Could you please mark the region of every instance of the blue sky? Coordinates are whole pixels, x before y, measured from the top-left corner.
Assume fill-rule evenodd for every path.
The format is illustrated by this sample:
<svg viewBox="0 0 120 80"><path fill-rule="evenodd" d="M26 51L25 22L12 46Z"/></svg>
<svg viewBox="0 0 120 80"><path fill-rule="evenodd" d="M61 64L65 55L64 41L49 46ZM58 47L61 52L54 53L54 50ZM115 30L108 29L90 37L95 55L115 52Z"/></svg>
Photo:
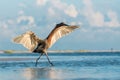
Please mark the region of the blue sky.
<svg viewBox="0 0 120 80"><path fill-rule="evenodd" d="M113 48L113 49L120 50L120 10L119 6L120 0L10 0L12 1L6 0L1 0L0 3L0 50L5 50L9 49L16 50L27 50L21 45L15 44L11 42L12 38L29 30L32 30L38 36L43 39L47 37L50 32L54 27L57 23L64 22L68 24L79 25L82 27L71 34L67 36L62 38L49 49L52 50L64 50L68 49L79 50L85 49L86 50L105 50Z"/></svg>

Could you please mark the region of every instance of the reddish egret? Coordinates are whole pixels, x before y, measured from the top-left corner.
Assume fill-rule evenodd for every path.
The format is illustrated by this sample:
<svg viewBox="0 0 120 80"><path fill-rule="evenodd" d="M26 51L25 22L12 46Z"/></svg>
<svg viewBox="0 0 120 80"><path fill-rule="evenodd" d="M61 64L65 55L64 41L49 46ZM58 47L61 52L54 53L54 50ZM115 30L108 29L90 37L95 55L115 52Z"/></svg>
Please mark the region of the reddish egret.
<svg viewBox="0 0 120 80"><path fill-rule="evenodd" d="M53 30L51 32L46 39L43 40L37 37L32 31L28 31L25 33L19 36L18 36L12 40L16 43L21 44L25 47L32 52L37 53L41 53L37 59L36 58L36 62L35 66L37 66L38 61L41 57L44 53L45 54L47 58L49 63L53 66L53 65L49 58L47 53L47 49L51 47L57 40L67 34L72 32L74 29L78 28L78 26L74 25L68 25L62 22L62 23L57 24Z"/></svg>

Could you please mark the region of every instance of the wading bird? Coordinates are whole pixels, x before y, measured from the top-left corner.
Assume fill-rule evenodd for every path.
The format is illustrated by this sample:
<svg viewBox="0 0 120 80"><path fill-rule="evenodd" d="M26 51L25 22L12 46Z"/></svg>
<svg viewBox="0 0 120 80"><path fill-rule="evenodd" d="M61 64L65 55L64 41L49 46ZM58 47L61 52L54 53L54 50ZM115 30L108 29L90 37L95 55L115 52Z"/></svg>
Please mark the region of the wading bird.
<svg viewBox="0 0 120 80"><path fill-rule="evenodd" d="M21 44L25 47L32 52L37 53L41 53L37 59L36 58L36 62L35 66L37 66L38 61L41 57L44 53L45 54L47 58L49 63L53 66L53 64L50 60L47 53L47 49L51 47L57 40L67 34L72 32L74 29L78 28L78 26L72 25L68 25L62 22L62 23L57 24L55 27L48 36L47 38L43 40L37 37L32 31L28 31L25 33L21 35L14 38L13 41L14 42L20 44Z"/></svg>

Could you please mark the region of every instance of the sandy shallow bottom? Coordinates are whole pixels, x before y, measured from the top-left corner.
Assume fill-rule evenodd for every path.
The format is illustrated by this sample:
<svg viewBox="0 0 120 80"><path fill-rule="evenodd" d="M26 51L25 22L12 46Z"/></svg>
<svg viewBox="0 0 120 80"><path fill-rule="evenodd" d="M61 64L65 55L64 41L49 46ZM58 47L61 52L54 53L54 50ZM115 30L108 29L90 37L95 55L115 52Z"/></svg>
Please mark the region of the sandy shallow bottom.
<svg viewBox="0 0 120 80"><path fill-rule="evenodd" d="M35 67L35 59L39 56L37 55L31 55L27 56L27 54L25 55L0 55L0 80L120 80L120 54L111 54L107 55L99 54L101 55L91 54L93 55L89 54L89 55L87 54L81 55L77 53L76 54L72 54L68 55L69 54L55 55L57 54L49 56L51 61L53 62L54 66L50 66L45 56L43 56L39 62L38 67Z"/></svg>

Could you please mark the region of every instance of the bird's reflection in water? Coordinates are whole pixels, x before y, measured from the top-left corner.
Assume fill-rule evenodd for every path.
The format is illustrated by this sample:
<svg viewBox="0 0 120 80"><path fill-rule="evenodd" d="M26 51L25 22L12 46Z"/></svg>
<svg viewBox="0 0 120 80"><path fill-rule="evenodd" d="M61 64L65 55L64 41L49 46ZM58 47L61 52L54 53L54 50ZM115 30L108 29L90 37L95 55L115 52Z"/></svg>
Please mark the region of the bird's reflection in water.
<svg viewBox="0 0 120 80"><path fill-rule="evenodd" d="M61 70L57 69L57 70L53 68L49 67L50 68L29 68L25 69L23 73L22 74L25 78L27 80L39 80L43 79L41 80L46 79L52 80L55 79L62 79L63 73L62 75L63 71L64 70Z"/></svg>

